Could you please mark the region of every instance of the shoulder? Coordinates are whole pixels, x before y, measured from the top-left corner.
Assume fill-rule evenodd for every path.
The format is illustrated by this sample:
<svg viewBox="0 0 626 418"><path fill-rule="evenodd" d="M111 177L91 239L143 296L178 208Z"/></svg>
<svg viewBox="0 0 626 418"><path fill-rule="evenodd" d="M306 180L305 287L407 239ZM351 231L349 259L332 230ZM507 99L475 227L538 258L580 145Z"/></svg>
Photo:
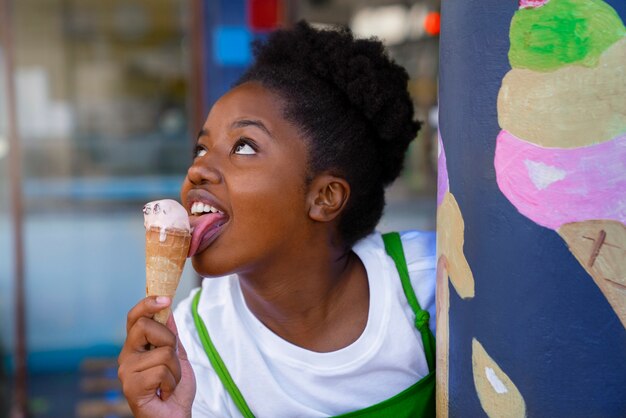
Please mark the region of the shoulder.
<svg viewBox="0 0 626 418"><path fill-rule="evenodd" d="M206 359L195 323L192 306L196 297L198 297L197 307L197 311L204 321L212 317L222 317L229 312L232 305L232 287L235 276L226 276L228 277L210 278L204 278L202 282L202 286L194 289L190 293L186 298L179 302L174 311L174 315L182 344L188 343L192 348L196 348L201 351L200 359Z"/></svg>
<svg viewBox="0 0 626 418"><path fill-rule="evenodd" d="M420 304L421 308L429 312L430 316L429 325L434 334L435 331L436 317L436 235L435 231L424 231L410 230L401 233L401 237L410 278L413 289Z"/></svg>
<svg viewBox="0 0 626 418"><path fill-rule="evenodd" d="M408 266L418 263L425 263L422 267L428 267L430 266L429 262L434 262L436 255L436 233L433 231L408 230L400 232L400 234Z"/></svg>
<svg viewBox="0 0 626 418"><path fill-rule="evenodd" d="M180 332L181 326L185 329L190 329L195 330L195 326L192 313L192 306L194 299L199 293L198 310L200 312L223 309L224 306L230 303L232 282L235 280L234 276L227 276L215 278L204 278L200 287L191 290L189 295L178 303L174 311L175 318Z"/></svg>
<svg viewBox="0 0 626 418"><path fill-rule="evenodd" d="M217 314L223 308L218 305L227 304L225 294L229 287L229 277L213 279L204 279L201 287L193 289L187 297L178 303L174 311L174 317L177 326L179 339L186 351L196 377L197 390L193 406L193 415L210 417L231 416L237 416L235 407L227 393L226 393L219 377L211 365L204 348L194 321L194 317L192 307L194 299L199 293L198 310L205 321L207 309L210 313Z"/></svg>
<svg viewBox="0 0 626 418"><path fill-rule="evenodd" d="M404 249L408 260L408 256L412 255L420 257L427 256L435 256L436 246L436 235L435 231L408 230L398 232L401 238ZM386 233L375 231L358 242L355 246L361 247L364 246L382 248L384 251L384 244L382 236Z"/></svg>
<svg viewBox="0 0 626 418"><path fill-rule="evenodd" d="M434 231L407 230L399 232L402 243L403 250L409 273L432 270L436 268L436 235ZM359 250L367 249L385 252L385 246L381 232L374 232L360 241L355 246L355 251L358 247Z"/></svg>
<svg viewBox="0 0 626 418"><path fill-rule="evenodd" d="M409 275L410 281L421 308L428 311L431 317L430 322L430 326L431 330L435 331L436 315L435 297L436 289L436 235L434 231L405 230L399 233L401 238L405 258ZM380 251L385 252L385 248L382 236L378 231L361 240L357 245L363 247L375 248ZM395 265L388 255L388 259L387 268L395 270Z"/></svg>
<svg viewBox="0 0 626 418"><path fill-rule="evenodd" d="M412 284L416 293L424 293L419 290L434 294L436 279L436 232L411 230L402 232L401 236L405 258ZM427 307L423 306L424 310Z"/></svg>

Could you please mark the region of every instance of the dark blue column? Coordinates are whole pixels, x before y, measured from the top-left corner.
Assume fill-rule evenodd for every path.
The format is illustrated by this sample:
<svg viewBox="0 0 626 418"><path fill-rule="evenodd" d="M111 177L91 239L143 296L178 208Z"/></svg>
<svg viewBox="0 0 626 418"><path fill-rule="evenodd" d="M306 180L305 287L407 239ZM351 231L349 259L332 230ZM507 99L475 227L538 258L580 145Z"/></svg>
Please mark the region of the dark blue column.
<svg viewBox="0 0 626 418"><path fill-rule="evenodd" d="M482 1L448 0L443 2L440 53L440 127L438 237L438 417L626 417L626 148L626 29L626 3L622 0L562 0Z"/></svg>

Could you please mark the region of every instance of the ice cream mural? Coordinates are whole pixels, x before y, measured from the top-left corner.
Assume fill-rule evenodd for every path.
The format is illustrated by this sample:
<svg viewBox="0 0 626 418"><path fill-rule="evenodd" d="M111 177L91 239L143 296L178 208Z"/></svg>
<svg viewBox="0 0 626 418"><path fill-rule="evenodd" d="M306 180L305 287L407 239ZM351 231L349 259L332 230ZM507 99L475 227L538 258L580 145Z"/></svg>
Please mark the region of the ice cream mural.
<svg viewBox="0 0 626 418"><path fill-rule="evenodd" d="M436 325L437 333L437 417L448 417L448 405L449 309L450 301L449 288L449 278L459 296L464 299L472 298L474 294L474 278L472 272L463 252L464 236L464 223L462 214L454 196L450 191L445 153L440 134L438 140L438 169L437 214L437 292L436 300L437 306L437 321Z"/></svg>
<svg viewBox="0 0 626 418"><path fill-rule="evenodd" d="M626 28L626 0L483 0L479 1L447 0L441 3L442 25L440 43L439 89L439 154L437 312L437 417L513 417L626 418L626 327L624 322L626 251Z"/></svg>
<svg viewBox="0 0 626 418"><path fill-rule="evenodd" d="M509 60L512 68L503 79L497 100L498 120L502 130L497 138L494 163L499 188L520 213L540 225L556 231L602 292L622 323L626 326L626 29L614 9L601 0L522 0L511 22Z"/></svg>

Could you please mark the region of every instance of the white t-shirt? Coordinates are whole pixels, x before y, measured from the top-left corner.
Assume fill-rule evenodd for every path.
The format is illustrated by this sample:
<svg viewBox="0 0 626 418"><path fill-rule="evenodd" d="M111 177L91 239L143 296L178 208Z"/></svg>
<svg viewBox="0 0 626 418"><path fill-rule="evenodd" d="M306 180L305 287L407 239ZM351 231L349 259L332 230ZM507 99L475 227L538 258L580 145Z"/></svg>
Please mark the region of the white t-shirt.
<svg viewBox="0 0 626 418"><path fill-rule="evenodd" d="M198 309L217 350L251 410L258 417L320 417L336 415L368 407L388 399L414 384L429 373L421 337L414 325L414 315L407 301L393 260L386 254L381 234L375 233L358 242L353 249L366 268L369 284L370 302L367 324L361 336L349 346L333 352L323 353L309 351L280 338L259 321L246 306L236 275L204 279ZM193 417L241 417L239 411L214 371L202 346L191 314L191 302L198 289L176 307L175 316L181 342L186 349L196 375L197 387L193 408ZM431 232L408 231L401 234L409 275L420 306L431 313L430 327L434 332L435 316L435 234Z"/></svg>

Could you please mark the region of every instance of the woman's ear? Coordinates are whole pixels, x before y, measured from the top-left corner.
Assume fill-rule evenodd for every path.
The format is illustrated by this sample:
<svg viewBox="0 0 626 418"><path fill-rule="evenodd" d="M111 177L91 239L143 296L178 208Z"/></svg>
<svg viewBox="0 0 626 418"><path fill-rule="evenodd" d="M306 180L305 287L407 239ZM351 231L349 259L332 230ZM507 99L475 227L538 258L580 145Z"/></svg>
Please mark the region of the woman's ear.
<svg viewBox="0 0 626 418"><path fill-rule="evenodd" d="M348 200L350 193L350 188L349 184L345 179L328 174L319 174L312 182L309 189L308 199L309 207L309 215L311 219L320 222L329 222L336 218L343 210Z"/></svg>

